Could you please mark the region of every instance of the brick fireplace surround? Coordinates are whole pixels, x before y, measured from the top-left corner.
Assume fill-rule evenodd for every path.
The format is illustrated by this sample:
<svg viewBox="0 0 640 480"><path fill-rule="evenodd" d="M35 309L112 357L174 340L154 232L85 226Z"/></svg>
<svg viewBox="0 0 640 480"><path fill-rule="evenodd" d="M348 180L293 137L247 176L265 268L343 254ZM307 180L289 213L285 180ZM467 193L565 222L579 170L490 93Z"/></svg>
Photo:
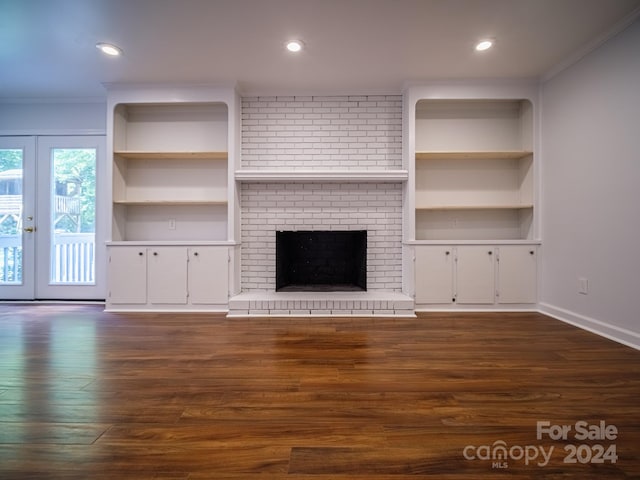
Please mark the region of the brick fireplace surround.
<svg viewBox="0 0 640 480"><path fill-rule="evenodd" d="M242 170L255 172L251 179L243 181L240 194L242 239L241 262L241 293L230 300L229 315L328 315L413 315L414 300L402 293L402 183L396 180L386 180L384 174L375 180L359 178L358 172L402 170L402 96L360 96L310 97L256 97L242 98ZM367 230L367 292L275 292L275 233L279 230ZM310 180L272 180L272 174L260 179L261 174L311 172ZM313 172L330 172L336 175L330 180L313 181Z"/></svg>

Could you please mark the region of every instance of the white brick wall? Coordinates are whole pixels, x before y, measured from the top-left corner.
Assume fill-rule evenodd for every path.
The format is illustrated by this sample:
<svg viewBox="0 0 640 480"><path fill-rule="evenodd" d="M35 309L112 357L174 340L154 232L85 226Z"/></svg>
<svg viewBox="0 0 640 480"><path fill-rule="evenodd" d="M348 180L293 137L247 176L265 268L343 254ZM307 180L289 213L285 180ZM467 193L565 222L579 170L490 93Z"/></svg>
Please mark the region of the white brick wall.
<svg viewBox="0 0 640 480"><path fill-rule="evenodd" d="M241 187L242 245L242 291L275 291L275 231L280 230L368 230L367 266L367 285L369 290L402 291L402 189L399 183L367 182L322 183L318 182L297 183L272 182L268 183L243 183ZM340 96L336 97L260 97L242 98L242 168L252 169L277 168L287 171L301 169L396 169L401 168L401 96Z"/></svg>
<svg viewBox="0 0 640 480"><path fill-rule="evenodd" d="M373 96L297 97L244 97L242 103L242 167L253 169L282 167L290 169L381 168L401 168L402 105L401 96Z"/></svg>
<svg viewBox="0 0 640 480"><path fill-rule="evenodd" d="M402 281L402 243L402 192L400 184L384 183L245 183L241 193L242 212L242 291L275 291L275 231L280 230L367 230L367 285L369 290L401 291Z"/></svg>

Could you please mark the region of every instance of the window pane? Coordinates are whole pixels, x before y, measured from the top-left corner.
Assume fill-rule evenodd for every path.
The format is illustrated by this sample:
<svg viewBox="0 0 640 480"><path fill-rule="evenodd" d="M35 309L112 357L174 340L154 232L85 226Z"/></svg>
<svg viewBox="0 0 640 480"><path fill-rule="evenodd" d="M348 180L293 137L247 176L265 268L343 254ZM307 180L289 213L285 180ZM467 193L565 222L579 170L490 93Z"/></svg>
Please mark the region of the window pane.
<svg viewBox="0 0 640 480"><path fill-rule="evenodd" d="M0 149L0 284L8 284L13 285L22 284L22 224L23 200L23 149Z"/></svg>
<svg viewBox="0 0 640 480"><path fill-rule="evenodd" d="M52 149L51 220L51 259L50 284L95 284L95 227L96 149Z"/></svg>

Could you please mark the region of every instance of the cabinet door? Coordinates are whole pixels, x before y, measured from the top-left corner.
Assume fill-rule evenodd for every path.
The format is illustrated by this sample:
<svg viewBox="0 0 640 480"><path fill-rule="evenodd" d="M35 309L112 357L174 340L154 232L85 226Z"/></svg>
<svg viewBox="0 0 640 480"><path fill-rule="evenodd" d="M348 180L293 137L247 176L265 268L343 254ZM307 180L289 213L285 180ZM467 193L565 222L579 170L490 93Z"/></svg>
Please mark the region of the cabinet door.
<svg viewBox="0 0 640 480"><path fill-rule="evenodd" d="M498 258L498 299L499 303L507 304L514 303L536 303L537 263L536 248L531 246L517 246L503 246L499 247Z"/></svg>
<svg viewBox="0 0 640 480"><path fill-rule="evenodd" d="M415 246L415 274L416 304L430 304L451 303L454 295L453 288L453 251L451 247L445 246Z"/></svg>
<svg viewBox="0 0 640 480"><path fill-rule="evenodd" d="M227 304L228 300L228 247L191 247L189 251L188 286L189 296L191 304Z"/></svg>
<svg viewBox="0 0 640 480"><path fill-rule="evenodd" d="M153 247L148 249L148 299L150 304L187 304L187 249L184 247Z"/></svg>
<svg viewBox="0 0 640 480"><path fill-rule="evenodd" d="M461 247L457 247L456 287L456 302L462 304L493 304L495 299L495 285L494 248L489 246L465 246Z"/></svg>
<svg viewBox="0 0 640 480"><path fill-rule="evenodd" d="M142 247L109 247L109 303L114 304L145 304L147 299L147 255L146 248Z"/></svg>

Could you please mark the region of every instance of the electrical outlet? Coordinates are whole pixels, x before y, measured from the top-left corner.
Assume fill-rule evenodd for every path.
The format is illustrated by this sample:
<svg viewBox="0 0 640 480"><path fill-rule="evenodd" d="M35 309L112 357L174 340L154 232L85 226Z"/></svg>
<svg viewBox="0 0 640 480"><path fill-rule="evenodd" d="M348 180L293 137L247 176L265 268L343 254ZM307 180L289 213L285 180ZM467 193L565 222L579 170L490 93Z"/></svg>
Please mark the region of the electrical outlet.
<svg viewBox="0 0 640 480"><path fill-rule="evenodd" d="M169 219L169 230L175 230L176 228L176 223L175 219Z"/></svg>
<svg viewBox="0 0 640 480"><path fill-rule="evenodd" d="M583 277L579 277L578 280L578 293L580 294L587 295L588 293L589 288L588 279Z"/></svg>

